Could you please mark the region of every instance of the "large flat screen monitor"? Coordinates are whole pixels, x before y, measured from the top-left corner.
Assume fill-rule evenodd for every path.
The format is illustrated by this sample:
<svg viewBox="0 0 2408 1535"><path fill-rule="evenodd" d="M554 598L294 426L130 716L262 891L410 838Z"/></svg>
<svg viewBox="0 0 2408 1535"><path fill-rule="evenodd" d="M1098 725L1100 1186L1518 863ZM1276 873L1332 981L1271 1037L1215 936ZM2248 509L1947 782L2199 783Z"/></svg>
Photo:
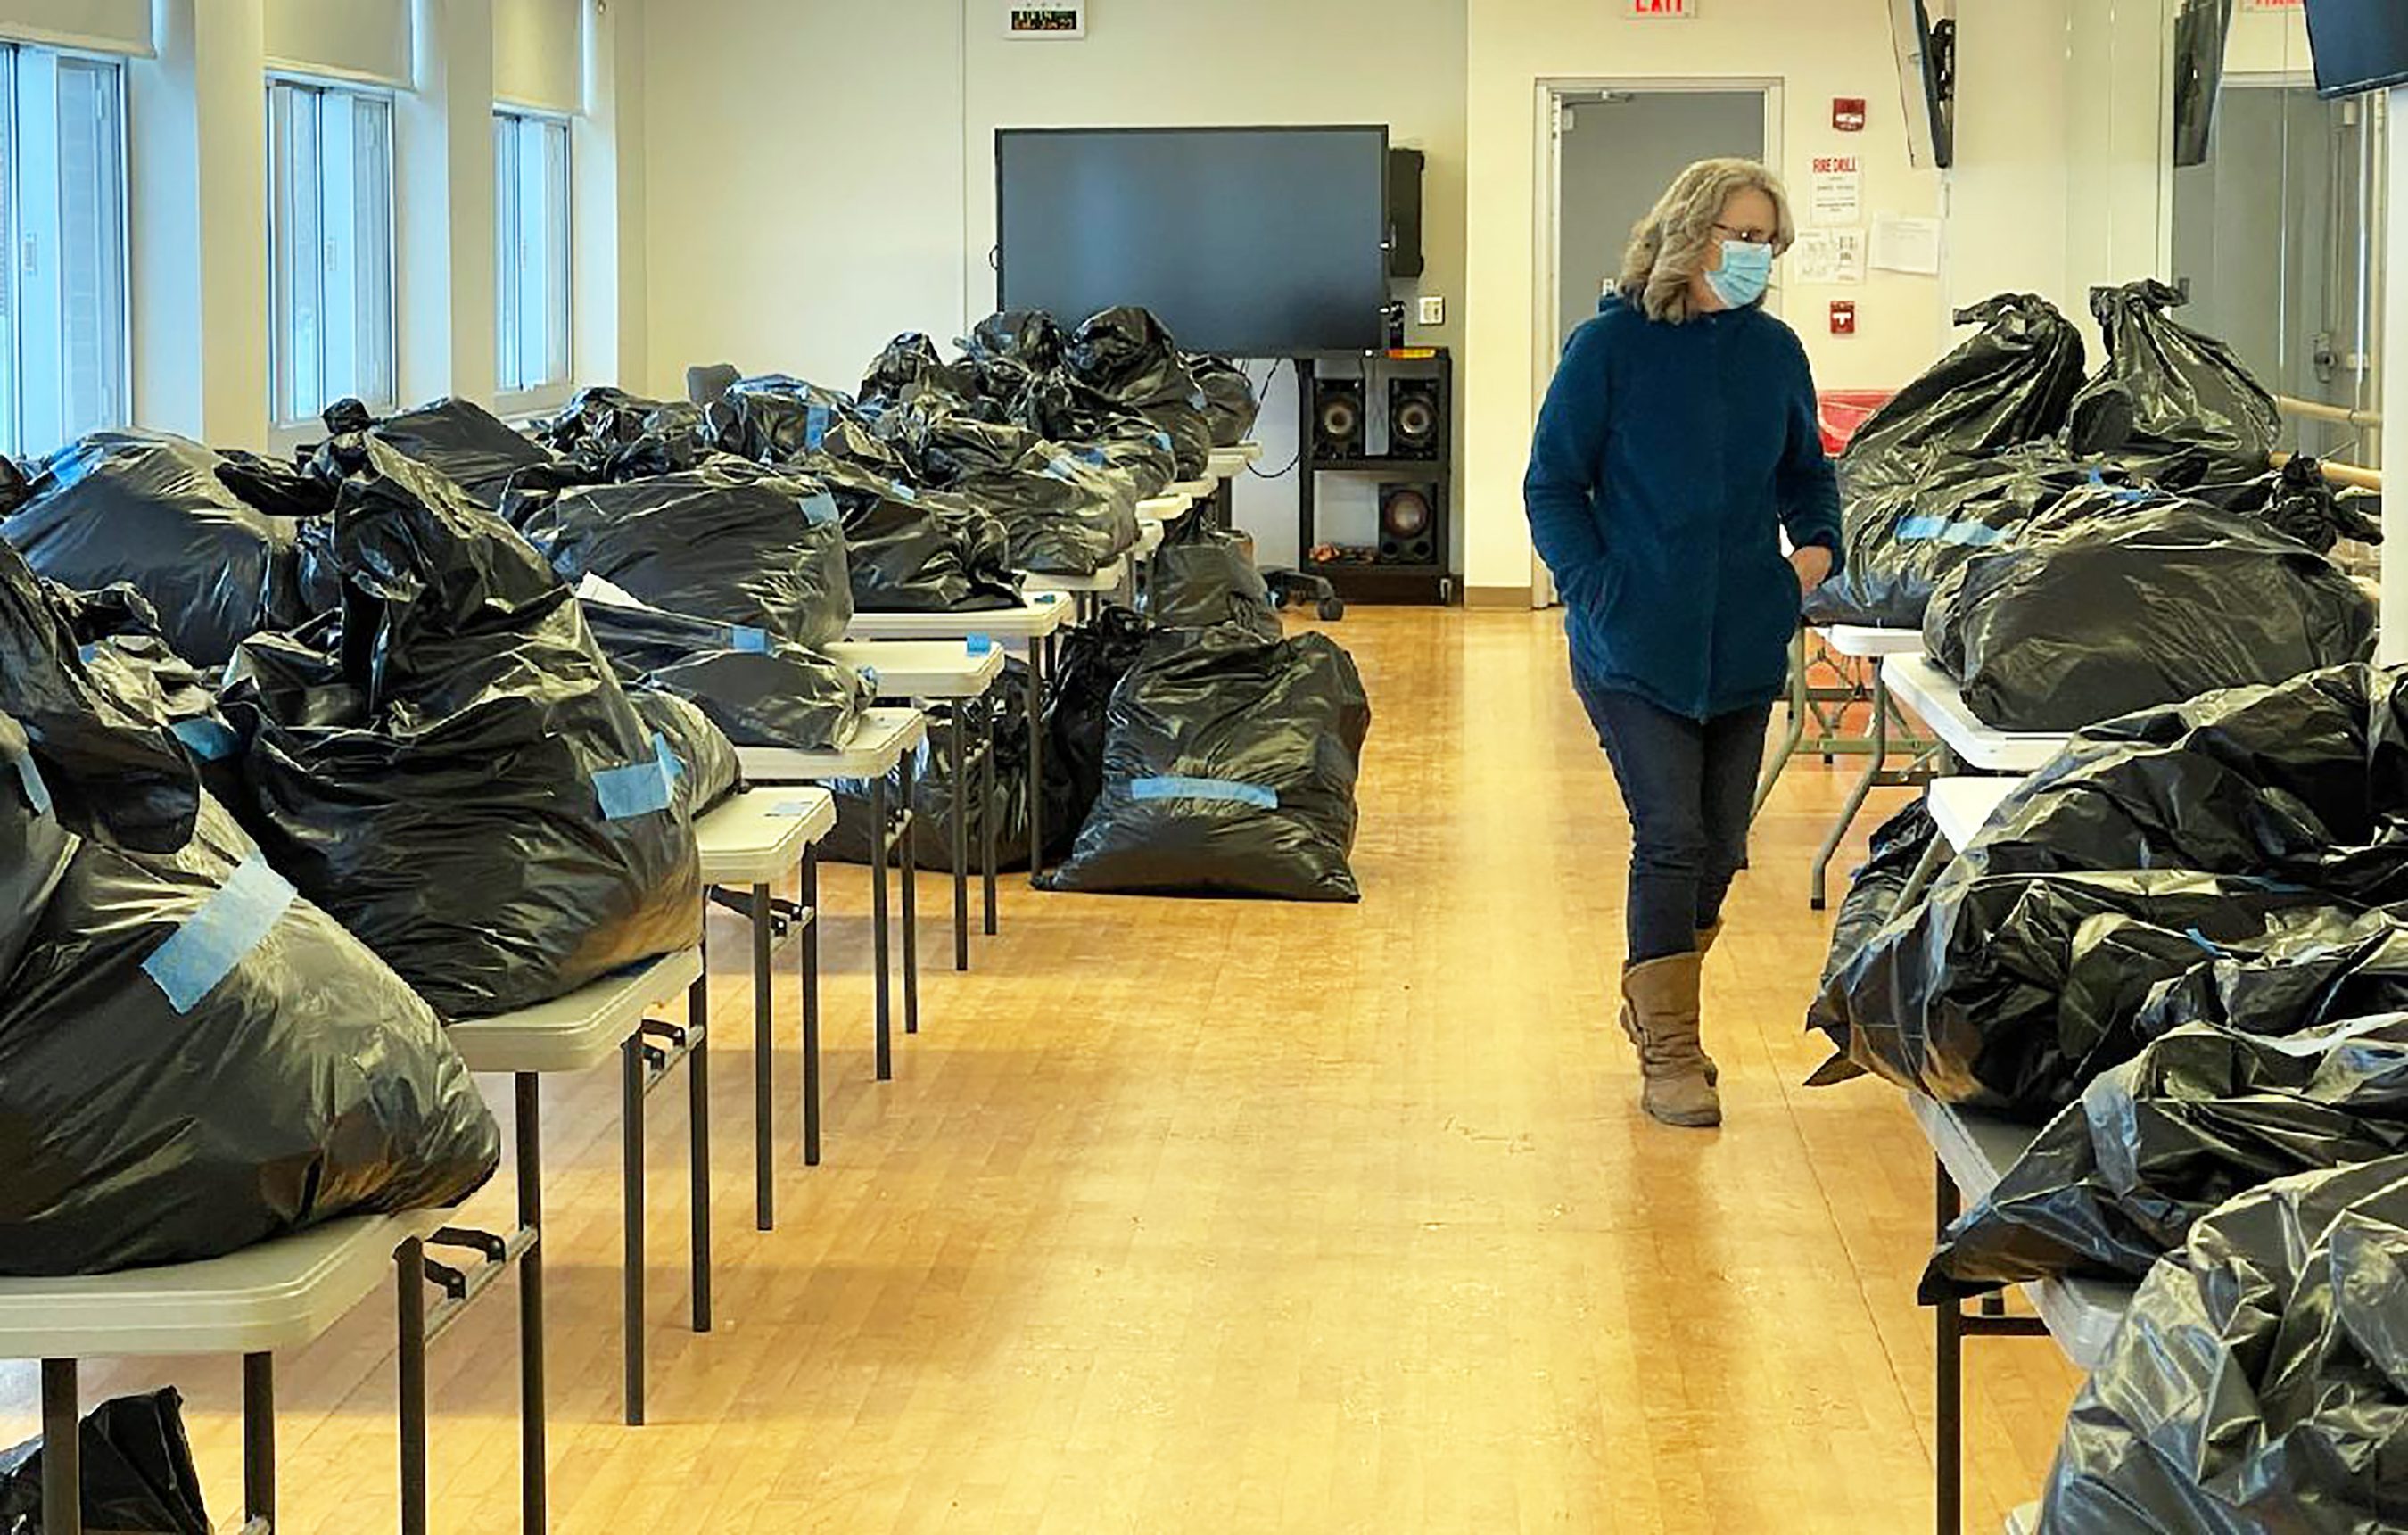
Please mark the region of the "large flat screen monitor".
<svg viewBox="0 0 2408 1535"><path fill-rule="evenodd" d="M2401 0L2306 0L2306 15L2319 95L2330 98L2408 83L2408 4Z"/></svg>
<svg viewBox="0 0 2408 1535"><path fill-rule="evenodd" d="M1103 308L1130 303L1153 309L1188 351L1258 357L1377 349L1382 343L1385 274L1387 130L1381 126L1006 130L997 133L998 306L1049 310L1068 327Z"/></svg>

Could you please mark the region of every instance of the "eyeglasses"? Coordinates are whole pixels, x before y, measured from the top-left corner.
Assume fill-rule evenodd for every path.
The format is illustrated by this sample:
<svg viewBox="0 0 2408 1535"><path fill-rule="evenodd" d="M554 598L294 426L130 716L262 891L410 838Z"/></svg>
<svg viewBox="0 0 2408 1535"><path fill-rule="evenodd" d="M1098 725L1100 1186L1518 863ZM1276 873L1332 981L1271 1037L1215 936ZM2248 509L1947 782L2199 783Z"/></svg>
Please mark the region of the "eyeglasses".
<svg viewBox="0 0 2408 1535"><path fill-rule="evenodd" d="M1775 237L1773 232L1748 228L1738 228L1716 222L1712 226L1716 232L1729 238L1752 244L1771 244Z"/></svg>

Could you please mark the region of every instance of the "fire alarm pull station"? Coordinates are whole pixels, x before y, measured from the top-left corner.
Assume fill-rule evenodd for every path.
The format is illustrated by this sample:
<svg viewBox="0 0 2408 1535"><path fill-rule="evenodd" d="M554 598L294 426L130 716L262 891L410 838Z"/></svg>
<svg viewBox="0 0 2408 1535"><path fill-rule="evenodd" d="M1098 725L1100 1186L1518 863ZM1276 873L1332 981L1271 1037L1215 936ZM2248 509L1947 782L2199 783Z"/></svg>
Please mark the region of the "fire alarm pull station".
<svg viewBox="0 0 2408 1535"><path fill-rule="evenodd" d="M1854 336L1856 326L1856 306L1854 300L1835 300L1829 306L1829 326L1831 334L1838 336Z"/></svg>
<svg viewBox="0 0 2408 1535"><path fill-rule="evenodd" d="M1860 132L1865 128L1867 118L1867 100L1863 98L1835 98L1833 102L1832 125L1835 130L1844 132Z"/></svg>

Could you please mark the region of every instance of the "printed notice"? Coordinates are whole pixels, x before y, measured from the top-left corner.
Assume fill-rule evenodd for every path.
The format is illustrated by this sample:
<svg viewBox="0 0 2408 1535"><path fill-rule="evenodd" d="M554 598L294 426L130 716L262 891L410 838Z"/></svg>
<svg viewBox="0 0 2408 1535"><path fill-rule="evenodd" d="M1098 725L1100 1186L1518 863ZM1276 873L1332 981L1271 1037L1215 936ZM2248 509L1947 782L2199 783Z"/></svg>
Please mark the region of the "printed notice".
<svg viewBox="0 0 2408 1535"><path fill-rule="evenodd" d="M1938 220L1885 215L1873 222L1869 263L1875 268L1912 274L1937 275L1941 269L1942 225Z"/></svg>
<svg viewBox="0 0 2408 1535"><path fill-rule="evenodd" d="M1863 179L1860 157L1854 155L1835 155L1815 157L1812 164L1810 223L1824 227L1858 225L1863 222Z"/></svg>
<svg viewBox="0 0 2408 1535"><path fill-rule="evenodd" d="M1802 285L1855 285L1866 281L1866 237L1863 228L1818 229L1801 231L1790 253L1793 280Z"/></svg>

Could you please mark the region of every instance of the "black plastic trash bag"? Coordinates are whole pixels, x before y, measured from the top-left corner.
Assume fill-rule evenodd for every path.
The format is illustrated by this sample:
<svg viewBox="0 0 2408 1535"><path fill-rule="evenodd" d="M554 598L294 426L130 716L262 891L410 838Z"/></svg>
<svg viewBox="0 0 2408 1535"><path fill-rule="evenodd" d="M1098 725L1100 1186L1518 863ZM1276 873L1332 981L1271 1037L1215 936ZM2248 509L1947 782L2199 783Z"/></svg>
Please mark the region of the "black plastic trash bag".
<svg viewBox="0 0 2408 1535"><path fill-rule="evenodd" d="M738 747L777 748L804 752L824 751L851 739L874 691L857 672L805 647L753 630L649 609L626 607L585 597L585 615L594 635L624 676L646 688L677 696L694 703Z"/></svg>
<svg viewBox="0 0 2408 1535"><path fill-rule="evenodd" d="M1926 1305L2017 1283L2067 1276L2139 1282L2158 1259L2180 1247L2195 1221L2236 1195L2283 1177L2394 1156L2408 1149L2408 1015L2355 1020L2321 1033L2267 1039L2208 1026L2186 1026L2152 1041L2136 1059L2103 1074L2043 1129L1989 1196L1963 1212L1943 1236L1920 1288Z"/></svg>
<svg viewBox="0 0 2408 1535"><path fill-rule="evenodd" d="M1054 316L1040 310L1014 310L998 312L980 322L962 344L964 360L977 380L979 394L988 398L1007 402L1020 400L1037 379L1061 366L1068 342Z"/></svg>
<svg viewBox="0 0 2408 1535"><path fill-rule="evenodd" d="M2408 1304L2408 1159L2391 1158L2286 1179L2241 1196L2198 1222L2182 1254L2157 1265L2137 1293L2108 1354L2074 1401L2047 1485L2040 1528L2045 1535L2372 1535L2408 1528L2408 1351L2399 1322Z"/></svg>
<svg viewBox="0 0 2408 1535"><path fill-rule="evenodd" d="M1178 479L1198 479L1205 474L1212 443L1211 426L1204 411L1204 397L1169 333L1150 311L1136 307L1117 307L1094 315L1079 327L1066 351L1064 368L1086 391L1115 408L1138 415L1170 438Z"/></svg>
<svg viewBox="0 0 2408 1535"><path fill-rule="evenodd" d="M1050 776L1058 770L1067 783L1065 814L1058 822L1049 811L1047 826L1060 828L1067 843L1085 821L1101 791L1110 702L1121 681L1143 655L1154 630L1147 621L1134 610L1111 604L1088 622L1065 631L1059 640L1046 707L1047 739L1045 760Z"/></svg>
<svg viewBox="0 0 2408 1535"><path fill-rule="evenodd" d="M672 752L630 704L567 586L522 537L448 481L370 438L351 435L328 443L322 456L343 471L337 539L349 584L336 654L271 636L245 643L221 701L251 742L245 762L253 814L275 865L406 976L448 1020L490 1016L559 997L629 964L692 946L699 939L701 905L695 833L677 798Z"/></svg>
<svg viewBox="0 0 2408 1535"><path fill-rule="evenodd" d="M1202 395L1211 445L1217 448L1233 448L1246 441L1257 420L1260 405L1248 376L1234 362L1204 354L1189 353L1183 358Z"/></svg>
<svg viewBox="0 0 2408 1535"><path fill-rule="evenodd" d="M538 552L572 584L592 574L656 608L762 630L798 644L822 647L841 638L854 611L843 528L836 501L817 481L720 455L691 471L618 484L572 488L552 495L511 496L504 511Z"/></svg>
<svg viewBox="0 0 2408 1535"><path fill-rule="evenodd" d="M171 1387L146 1395L122 1398L104 1403L83 1418L78 1431L80 1517L87 1535L214 1535L182 1419L180 1394ZM7 1535L42 1535L43 1442L38 1438L0 1453L0 1531Z"/></svg>
<svg viewBox="0 0 2408 1535"><path fill-rule="evenodd" d="M202 798L194 837L174 854L138 854L82 841L49 897L21 958L0 987L0 1143L11 1173L0 1186L0 1273L79 1275L216 1257L347 1214L398 1212L453 1203L482 1184L498 1163L500 1132L427 1004L334 919L300 897L214 799Z"/></svg>
<svg viewBox="0 0 2408 1535"><path fill-rule="evenodd" d="M848 423L862 424L858 406L852 396L783 375L770 375L743 380L706 408L704 432L707 440L719 451L766 465L785 465L807 453L821 452L829 435Z"/></svg>
<svg viewBox="0 0 2408 1535"><path fill-rule="evenodd" d="M679 801L689 820L698 819L725 801L741 787L742 776L738 757L732 742L695 704L672 693L638 686L628 690L629 700L644 722L655 731L667 746Z"/></svg>
<svg viewBox="0 0 2408 1535"><path fill-rule="evenodd" d="M519 433L481 406L460 398L447 398L379 420L356 398L339 402L322 413L326 430L338 436L366 433L408 460L450 479L474 502L489 510L500 509L509 491L548 488L579 482L586 477L538 442ZM340 478L341 467L321 461L312 467L329 482Z"/></svg>
<svg viewBox="0 0 2408 1535"><path fill-rule="evenodd" d="M1010 565L1010 536L998 519L971 500L945 493L920 491L908 483L822 458L805 460L804 468L825 484L840 507L855 611L959 611L1012 608L1021 602L1020 584Z"/></svg>
<svg viewBox="0 0 2408 1535"><path fill-rule="evenodd" d="M127 431L87 437L47 459L31 481L31 497L0 522L0 537L22 551L35 572L77 590L92 590L123 581L140 592L158 614L164 633L178 653L201 666L221 666L251 634L291 626L311 616L299 593L295 521L255 509L227 482L228 462L204 446L180 438Z"/></svg>
<svg viewBox="0 0 2408 1535"><path fill-rule="evenodd" d="M2258 520L2321 553L2328 553L2344 538L2375 546L2383 543L2379 496L2372 491L2339 488L2326 479L2318 459L2299 455L2286 461L2281 467L2237 483L2202 485L2192 493L2198 499Z"/></svg>
<svg viewBox="0 0 2408 1535"><path fill-rule="evenodd" d="M1901 451L1886 478L1847 501L1842 524L1847 555L1843 569L1807 595L1804 611L1809 623L1920 628L1933 594L1949 572L1975 555L2014 542L2033 519L2076 491L2099 482L2097 470L2065 457L2053 444L2034 443L1978 456L1934 451Z"/></svg>
<svg viewBox="0 0 2408 1535"><path fill-rule="evenodd" d="M687 402L647 399L612 387L593 387L581 392L556 416L537 429L536 437L554 452L610 479L624 478L624 467L641 459L649 443L652 452L668 457L682 452L686 467L703 449L704 409Z"/></svg>
<svg viewBox="0 0 2408 1535"><path fill-rule="evenodd" d="M1924 632L1928 653L1960 685L1967 707L1986 724L2010 731L2065 731L2219 689L2283 680L2372 655L2376 614L2373 601L2334 563L2261 523L2183 498L2101 487L2069 495L2008 544L1974 552L1943 579L1927 611Z"/></svg>
<svg viewBox="0 0 2408 1535"><path fill-rule="evenodd" d="M1268 640L1226 624L1208 630L1160 633L1112 695L1102 790L1067 863L1048 876L1048 888L1063 891L1254 896L1298 900L1354 901L1360 892L1348 862L1358 820L1354 792L1372 713L1351 655L1323 635Z"/></svg>
<svg viewBox="0 0 2408 1535"><path fill-rule="evenodd" d="M1198 509L1169 527L1149 567L1144 596L1144 613L1158 628L1198 629L1228 625L1273 640L1284 632L1268 588L1240 540L1218 528L1208 514Z"/></svg>
<svg viewBox="0 0 2408 1535"><path fill-rule="evenodd" d="M2187 301L2183 294L2160 281L2146 280L2092 290L2090 305L2107 341L2110 359L2071 405L2068 444L2076 454L2108 458L2139 480L2173 491L2264 473L2282 435L2278 407L2227 344L2179 325L2169 311Z"/></svg>
<svg viewBox="0 0 2408 1535"><path fill-rule="evenodd" d="M969 476L951 487L953 492L988 508L1005 526L1011 569L1031 574L1085 577L1102 570L1135 546L1139 534L1134 484L1127 479L1044 445L1017 466Z"/></svg>
<svg viewBox="0 0 2408 1535"><path fill-rule="evenodd" d="M976 394L976 381L970 370L945 364L927 335L909 332L895 338L874 361L860 389L859 399L865 407L880 404L910 404L932 397L965 406Z"/></svg>
<svg viewBox="0 0 2408 1535"><path fill-rule="evenodd" d="M1909 882L1940 834L1923 797L1914 798L1874 830L1870 839L1868 862L1854 871L1849 889L1839 907L1822 976L1827 986L1891 918Z"/></svg>
<svg viewBox="0 0 2408 1535"><path fill-rule="evenodd" d="M1957 312L1956 324L1980 324L1983 329L1903 389L1857 428L1838 464L1844 492L1853 496L1861 480L1891 477L1899 455L1919 448L1956 453L1989 452L2056 435L2064 425L2072 401L2083 385L2085 356L2080 332L2059 311L2038 295L2008 294Z"/></svg>

